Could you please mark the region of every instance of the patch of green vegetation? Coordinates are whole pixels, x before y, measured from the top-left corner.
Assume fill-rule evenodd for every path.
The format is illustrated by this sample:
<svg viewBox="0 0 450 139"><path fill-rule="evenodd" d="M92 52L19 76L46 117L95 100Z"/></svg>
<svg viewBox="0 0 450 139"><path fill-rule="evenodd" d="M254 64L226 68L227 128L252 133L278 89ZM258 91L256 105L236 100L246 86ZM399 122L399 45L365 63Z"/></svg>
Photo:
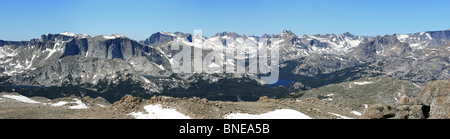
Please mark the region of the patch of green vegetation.
<svg viewBox="0 0 450 139"><path fill-rule="evenodd" d="M291 80L295 82L301 82L305 87L300 89L305 90L307 90L307 87L312 88L316 88L331 84L339 83L349 81L360 79L362 76L360 75L369 75L373 77L381 75L382 74L370 74L365 72L365 69L375 68L370 66L371 63L368 63L348 68L340 70L330 73L323 74L321 73L312 77L311 76L307 76L299 75L292 73L297 66L301 64L297 61L291 61L286 63L288 63L288 65L284 68L280 69L280 78L283 79Z"/></svg>
<svg viewBox="0 0 450 139"><path fill-rule="evenodd" d="M363 85L358 85L353 82L345 82L336 84L332 84L321 87L289 94L284 97L287 98L295 98L299 99L308 98L312 98L325 99L324 95L325 96L331 96L325 98L331 98L332 100L327 102L334 103L338 103L348 107L357 109L361 109L363 104L373 104L377 103L388 104L392 104L396 102L395 97L399 98L398 94L405 95L409 97L415 97L421 89L412 84L412 82L404 80L397 79L392 77L382 76L378 76L376 77L368 77L355 80L355 82L371 82Z"/></svg>
<svg viewBox="0 0 450 139"><path fill-rule="evenodd" d="M149 98L153 95L143 88L140 82L135 82L130 77L125 80L120 80L116 83L111 83L106 80L101 80L95 85L89 83L75 84L71 84L69 81L63 82L61 86L35 87L12 87L11 84L4 84L0 85L0 91L11 92L16 92L22 95L30 97L39 96L45 97L51 99L70 96L70 95L83 96L89 96L93 98L100 97L105 98L108 102L112 103L121 99L123 96L128 95L145 98ZM74 80L78 80L73 78L69 74L68 78Z"/></svg>

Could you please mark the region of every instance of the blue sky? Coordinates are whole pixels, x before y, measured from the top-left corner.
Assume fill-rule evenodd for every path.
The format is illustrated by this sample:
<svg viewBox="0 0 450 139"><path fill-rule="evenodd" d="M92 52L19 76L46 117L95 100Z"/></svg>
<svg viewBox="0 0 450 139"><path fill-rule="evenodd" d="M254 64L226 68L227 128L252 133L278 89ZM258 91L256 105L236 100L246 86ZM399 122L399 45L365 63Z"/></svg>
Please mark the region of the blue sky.
<svg viewBox="0 0 450 139"><path fill-rule="evenodd" d="M0 8L0 40L29 40L33 38L39 38L41 34L68 32L88 34L92 36L101 35L121 34L137 40L142 40L159 31L173 32L177 31L192 33L196 29L202 29L205 36L210 36L223 31L235 32L242 35L280 34L284 29L292 30L296 35L331 34L339 34L347 32L357 35L367 35L372 36L399 33L401 34L450 29L450 1L446 0L38 0L2 0Z"/></svg>

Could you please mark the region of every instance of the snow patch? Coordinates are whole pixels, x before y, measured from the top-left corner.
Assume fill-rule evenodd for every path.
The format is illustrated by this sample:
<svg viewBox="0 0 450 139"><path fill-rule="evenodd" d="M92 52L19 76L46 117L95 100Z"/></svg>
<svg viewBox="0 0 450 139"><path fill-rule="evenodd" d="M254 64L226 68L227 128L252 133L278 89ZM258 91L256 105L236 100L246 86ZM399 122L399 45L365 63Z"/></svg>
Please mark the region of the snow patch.
<svg viewBox="0 0 450 139"><path fill-rule="evenodd" d="M348 117L334 113L330 113L329 111L329 114L331 114L341 118L342 119L354 119L349 117Z"/></svg>
<svg viewBox="0 0 450 139"><path fill-rule="evenodd" d="M183 114L173 109L161 108L163 107L159 104L155 105L148 105L143 108L149 113L147 114L145 114L141 112L133 112L128 115L131 115L137 119L190 119L190 117L186 116Z"/></svg>
<svg viewBox="0 0 450 139"><path fill-rule="evenodd" d="M164 35L173 36L177 36L177 35L173 33L167 32L157 31L160 33Z"/></svg>
<svg viewBox="0 0 450 139"><path fill-rule="evenodd" d="M29 62L27 58L25 64L28 66L24 69L30 69L33 64L34 58L35 60L36 55L33 55L31 61L30 60Z"/></svg>
<svg viewBox="0 0 450 139"><path fill-rule="evenodd" d="M328 101L332 101L334 99L330 98L327 98L322 100Z"/></svg>
<svg viewBox="0 0 450 139"><path fill-rule="evenodd" d="M355 111L351 111L351 113L355 115L360 116L362 115L362 113Z"/></svg>
<svg viewBox="0 0 450 139"><path fill-rule="evenodd" d="M60 33L60 35L70 36L74 37L72 36L76 36L76 34L75 33L67 32L62 32L64 33Z"/></svg>
<svg viewBox="0 0 450 139"><path fill-rule="evenodd" d="M354 82L354 84L359 85L361 85L372 84L373 82L364 81L362 82Z"/></svg>
<svg viewBox="0 0 450 139"><path fill-rule="evenodd" d="M105 107L107 106L100 104L96 104L101 107Z"/></svg>
<svg viewBox="0 0 450 139"><path fill-rule="evenodd" d="M430 34L428 33L426 33L427 38L430 40L432 40L432 38Z"/></svg>
<svg viewBox="0 0 450 139"><path fill-rule="evenodd" d="M156 64L156 66L160 68L161 70L165 70L165 68L161 65Z"/></svg>
<svg viewBox="0 0 450 139"><path fill-rule="evenodd" d="M421 89L423 88L418 85L414 83L412 84L420 89Z"/></svg>
<svg viewBox="0 0 450 139"><path fill-rule="evenodd" d="M110 36L103 36L103 38L108 39L114 39L124 37L126 36L115 34L114 34Z"/></svg>
<svg viewBox="0 0 450 139"><path fill-rule="evenodd" d="M279 109L281 110L277 110L262 114L257 115L240 113L230 114L224 116L225 119L312 119L312 118L298 111L289 109Z"/></svg>
<svg viewBox="0 0 450 139"><path fill-rule="evenodd" d="M62 106L68 103L69 102L63 101L59 101L59 102L51 104L51 106L56 106L54 107L61 106Z"/></svg>
<svg viewBox="0 0 450 139"><path fill-rule="evenodd" d="M24 96L20 95L3 95L3 97L12 99L26 103L41 103L37 101L36 101Z"/></svg>
<svg viewBox="0 0 450 139"><path fill-rule="evenodd" d="M82 38L88 38L90 36L87 34L78 34L77 37Z"/></svg>
<svg viewBox="0 0 450 139"><path fill-rule="evenodd" d="M49 51L49 53L45 59L47 59L51 57L54 53L61 51L63 51L64 48L61 46L66 42L64 41L57 41L55 44L53 49L48 49L48 48L44 51Z"/></svg>
<svg viewBox="0 0 450 139"><path fill-rule="evenodd" d="M75 103L78 105L75 106L70 106L69 109L85 109L90 108L80 100L75 98L76 99L72 99L76 101Z"/></svg>
<svg viewBox="0 0 450 139"><path fill-rule="evenodd" d="M410 36L408 35L398 35L397 38L400 42L405 42L408 37Z"/></svg>
<svg viewBox="0 0 450 139"><path fill-rule="evenodd" d="M142 76L140 77L147 83L151 83L151 81L146 78Z"/></svg>

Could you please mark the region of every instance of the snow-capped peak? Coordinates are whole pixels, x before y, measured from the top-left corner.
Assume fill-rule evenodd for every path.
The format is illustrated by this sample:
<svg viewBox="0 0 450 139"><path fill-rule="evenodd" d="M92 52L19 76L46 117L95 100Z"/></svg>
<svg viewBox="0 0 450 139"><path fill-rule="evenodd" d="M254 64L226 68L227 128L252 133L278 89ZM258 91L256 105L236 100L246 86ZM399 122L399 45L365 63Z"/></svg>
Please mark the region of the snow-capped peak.
<svg viewBox="0 0 450 139"><path fill-rule="evenodd" d="M59 33L59 35L61 35L73 37L86 38L90 36L86 34L77 34L70 32L62 32L64 33Z"/></svg>
<svg viewBox="0 0 450 139"><path fill-rule="evenodd" d="M60 33L60 35L70 36L74 37L72 36L76 36L76 34L71 32L62 32L64 33Z"/></svg>
<svg viewBox="0 0 450 139"><path fill-rule="evenodd" d="M164 35L173 36L178 36L176 34L168 32L159 31L157 32Z"/></svg>
<svg viewBox="0 0 450 139"><path fill-rule="evenodd" d="M112 34L114 35L108 36L104 35L103 38L108 39L115 39L125 37L125 36L117 34Z"/></svg>

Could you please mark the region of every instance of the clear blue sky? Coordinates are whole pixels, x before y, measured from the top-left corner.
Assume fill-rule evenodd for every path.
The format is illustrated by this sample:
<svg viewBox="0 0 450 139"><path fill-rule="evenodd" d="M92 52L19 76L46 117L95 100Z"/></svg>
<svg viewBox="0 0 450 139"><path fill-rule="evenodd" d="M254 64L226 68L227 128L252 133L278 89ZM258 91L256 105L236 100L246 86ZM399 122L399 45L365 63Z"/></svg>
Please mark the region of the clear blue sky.
<svg viewBox="0 0 450 139"><path fill-rule="evenodd" d="M242 35L248 35L279 34L285 29L291 30L298 35L308 34L307 35L332 33L337 34L348 32L357 35L367 35L372 36L398 33L402 34L436 30L450 29L450 0L445 0L2 0L0 6L0 40L27 40L40 37L40 35L50 33L60 33L66 31L87 34L92 36L101 35L121 34L137 40L142 40L148 37L153 33L159 31L173 32L178 31L191 33L196 29L203 29L203 34L208 37L223 31L235 32Z"/></svg>

